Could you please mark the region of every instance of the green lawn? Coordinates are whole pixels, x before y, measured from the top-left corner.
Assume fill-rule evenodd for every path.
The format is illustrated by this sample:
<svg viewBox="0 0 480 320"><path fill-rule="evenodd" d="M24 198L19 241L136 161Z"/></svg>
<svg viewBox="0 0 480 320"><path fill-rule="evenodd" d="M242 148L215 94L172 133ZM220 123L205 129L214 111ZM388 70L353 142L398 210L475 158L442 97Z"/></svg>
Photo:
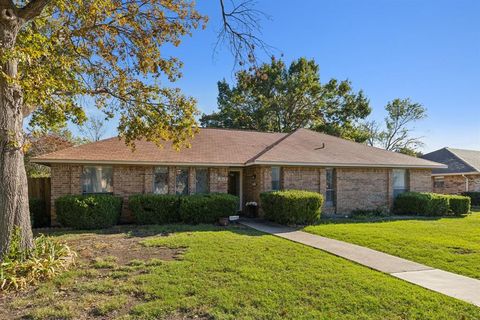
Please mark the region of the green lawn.
<svg viewBox="0 0 480 320"><path fill-rule="evenodd" d="M57 236L79 249L80 262L74 269L28 293L0 298L0 319L25 317L36 319L94 318L105 319L179 319L196 317L203 319L480 319L480 308L421 288L315 249L241 227L224 228L209 226L166 226L141 229L120 228L116 234L88 234L74 233ZM133 242L142 241L147 247L142 251L136 251ZM118 249L120 245L127 248L124 255ZM128 262L129 257L137 258Z"/></svg>
<svg viewBox="0 0 480 320"><path fill-rule="evenodd" d="M480 279L480 211L464 217L456 218L443 218L435 220L412 220L358 223L329 223L306 227L304 231L324 236L357 244L398 256L441 269Z"/></svg>

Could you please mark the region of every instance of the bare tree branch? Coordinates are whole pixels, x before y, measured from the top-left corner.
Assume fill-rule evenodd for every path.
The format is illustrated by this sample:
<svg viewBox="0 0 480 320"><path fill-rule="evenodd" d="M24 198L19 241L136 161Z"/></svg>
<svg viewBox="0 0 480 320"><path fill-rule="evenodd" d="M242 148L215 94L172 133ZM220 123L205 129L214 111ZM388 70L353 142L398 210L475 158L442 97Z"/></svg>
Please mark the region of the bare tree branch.
<svg viewBox="0 0 480 320"><path fill-rule="evenodd" d="M225 0L220 0L220 5L223 24L221 30L218 35L217 42L215 46L215 52L219 46L227 44L234 58L235 65L241 65L247 62L255 64L257 58L256 54L257 50L263 51L269 55L272 48L261 39L261 20L270 18L266 14L258 10L254 9L255 1L251 0L245 0L237 4L232 0L230 2L231 9L228 9L225 4Z"/></svg>

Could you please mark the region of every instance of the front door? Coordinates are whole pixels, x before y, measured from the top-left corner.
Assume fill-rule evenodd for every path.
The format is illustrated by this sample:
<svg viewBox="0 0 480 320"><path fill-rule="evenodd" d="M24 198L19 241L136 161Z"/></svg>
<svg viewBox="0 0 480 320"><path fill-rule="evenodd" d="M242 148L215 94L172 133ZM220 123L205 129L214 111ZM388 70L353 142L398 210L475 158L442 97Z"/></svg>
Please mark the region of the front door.
<svg viewBox="0 0 480 320"><path fill-rule="evenodd" d="M235 171L231 170L233 171L229 171L228 178L228 193L236 196L240 198L239 210L241 210L242 195L241 188L241 171Z"/></svg>

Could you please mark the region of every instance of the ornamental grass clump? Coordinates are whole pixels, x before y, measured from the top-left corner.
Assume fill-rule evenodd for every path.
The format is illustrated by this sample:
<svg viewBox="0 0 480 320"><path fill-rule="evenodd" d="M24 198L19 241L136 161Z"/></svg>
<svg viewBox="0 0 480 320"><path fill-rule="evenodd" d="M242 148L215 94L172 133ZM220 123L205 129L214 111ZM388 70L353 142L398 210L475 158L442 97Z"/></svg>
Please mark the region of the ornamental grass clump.
<svg viewBox="0 0 480 320"><path fill-rule="evenodd" d="M20 231L17 227L13 233L10 248L0 263L0 292L7 291L22 290L29 286L54 277L68 268L74 261L77 255L67 245L44 235L41 235L34 239L35 248L28 252L21 250L20 245Z"/></svg>

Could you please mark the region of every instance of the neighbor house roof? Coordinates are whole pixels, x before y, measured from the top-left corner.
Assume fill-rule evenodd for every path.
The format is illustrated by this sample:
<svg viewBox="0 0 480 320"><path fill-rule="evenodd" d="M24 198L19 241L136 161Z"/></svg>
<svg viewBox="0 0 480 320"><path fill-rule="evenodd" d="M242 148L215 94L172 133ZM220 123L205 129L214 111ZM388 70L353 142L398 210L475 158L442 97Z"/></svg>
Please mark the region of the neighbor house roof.
<svg viewBox="0 0 480 320"><path fill-rule="evenodd" d="M431 173L440 175L443 174L465 174L480 173L480 151L474 150L470 150L450 148L446 147L424 155L423 154L422 158L432 161L442 163L448 166L447 168L442 168L434 169Z"/></svg>
<svg viewBox="0 0 480 320"><path fill-rule="evenodd" d="M163 148L156 147L152 142L138 141L134 152L117 137L66 149L37 157L33 161L40 163L97 163L154 164L199 165L222 166L240 166L258 164L267 164L317 166L375 167L441 168L445 165L397 153L391 152L305 129L299 129L290 134L278 133L267 133L251 131L201 128L191 142L191 148L175 151L169 143L165 143Z"/></svg>

